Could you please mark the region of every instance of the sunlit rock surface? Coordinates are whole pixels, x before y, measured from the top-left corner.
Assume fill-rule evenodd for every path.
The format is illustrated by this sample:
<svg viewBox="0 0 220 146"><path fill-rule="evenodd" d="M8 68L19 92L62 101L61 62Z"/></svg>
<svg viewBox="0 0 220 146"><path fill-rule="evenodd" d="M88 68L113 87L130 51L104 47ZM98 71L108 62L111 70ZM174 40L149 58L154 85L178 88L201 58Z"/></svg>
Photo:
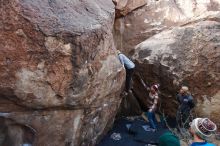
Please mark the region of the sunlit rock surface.
<svg viewBox="0 0 220 146"><path fill-rule="evenodd" d="M78 1L44 0L5 0L1 2L0 45L0 77L1 81L0 86L0 104L1 128L4 132L0 133L2 138L0 142L11 146L15 146L25 143L30 143L36 146L65 146L94 145L99 138L111 125L121 100L119 95L124 78L124 71L115 53L112 32L112 28L114 21L114 5L111 0Z"/></svg>
<svg viewBox="0 0 220 146"><path fill-rule="evenodd" d="M207 15L214 14L220 10L220 0L146 0L146 4L144 6L137 9L126 15L125 17L119 18L115 20L114 30L115 41L118 48L131 55L133 54L133 50L135 46L150 37L164 30L169 29L178 25L182 25L195 20L205 18Z"/></svg>
<svg viewBox="0 0 220 146"><path fill-rule="evenodd" d="M113 1L115 5L116 13L116 17L121 17L126 15L130 12L131 12L136 9L140 7L145 5L147 2L147 0L113 0Z"/></svg>

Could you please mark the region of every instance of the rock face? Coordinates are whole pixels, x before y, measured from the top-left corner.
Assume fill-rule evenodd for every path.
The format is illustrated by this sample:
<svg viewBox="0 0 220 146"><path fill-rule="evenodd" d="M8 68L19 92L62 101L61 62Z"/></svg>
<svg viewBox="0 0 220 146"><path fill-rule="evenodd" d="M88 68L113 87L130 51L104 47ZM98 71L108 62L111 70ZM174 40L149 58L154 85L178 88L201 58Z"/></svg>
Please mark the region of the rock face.
<svg viewBox="0 0 220 146"><path fill-rule="evenodd" d="M146 4L148 2L145 0L113 0L113 2L115 5L116 13L116 17L119 17L127 15L128 13Z"/></svg>
<svg viewBox="0 0 220 146"><path fill-rule="evenodd" d="M141 115L143 111L142 110L138 100L137 99L133 93L134 92L129 92L127 96L123 97L122 98L121 104L119 109L118 112L117 116L119 117L122 116L136 116Z"/></svg>
<svg viewBox="0 0 220 146"><path fill-rule="evenodd" d="M112 123L120 102L119 94L124 78L124 71L115 54L112 32L111 32L114 20L114 5L111 0L78 1L44 0L7 0L1 2L0 49L0 77L1 81L0 86L0 106L1 126L0 130L2 130L0 143L12 146L16 146L25 143L31 143L35 146L47 146L51 145L56 146L64 146L94 145L100 137ZM17 142L7 144L13 140Z"/></svg>
<svg viewBox="0 0 220 146"><path fill-rule="evenodd" d="M175 107L176 109L175 95L180 85L188 85L194 97L198 101L196 109L198 116L207 117L220 124L220 114L217 112L220 111L219 105L220 79L220 62L219 64L220 56L220 12L215 15L211 15L206 17L201 20L193 21L190 23L164 31L151 37L145 41L137 45L135 50L134 59L136 59L137 69L136 81L135 82L138 94L141 101L144 96L141 92L142 85L140 81L139 76L146 82L152 83L159 82L161 85L162 99L163 103L162 106L165 112L175 116Z"/></svg>
<svg viewBox="0 0 220 146"><path fill-rule="evenodd" d="M132 12L121 18L116 18L114 26L114 38L117 48L127 54L132 55L135 53L134 58L136 61L136 72L133 79L134 83L134 91L136 96L140 102L142 109L147 109L148 102L146 98L148 94L143 86L143 82L150 84L158 82L162 84L161 88L163 101L169 101L162 105L163 109L172 116L175 116L175 111L177 107L177 103L174 98L180 84L186 84L190 86L194 95L198 100L197 106L199 115L208 116L218 122L219 115L214 111L220 111L217 107L219 95L219 77L219 47L217 42L219 27L219 17L217 16L220 10L220 2L216 0L206 0L202 1L198 0L146 0L147 4L144 6L134 10ZM211 104L213 108L209 108ZM217 114L218 116L213 116Z"/></svg>
<svg viewBox="0 0 220 146"><path fill-rule="evenodd" d="M114 31L115 40L117 47L124 52L128 53L128 54L132 55L134 50L135 46L148 38L162 31L194 20L206 17L207 14L218 12L220 9L220 2L217 0L146 0L146 5L133 11L124 17L123 18L119 18L115 20Z"/></svg>

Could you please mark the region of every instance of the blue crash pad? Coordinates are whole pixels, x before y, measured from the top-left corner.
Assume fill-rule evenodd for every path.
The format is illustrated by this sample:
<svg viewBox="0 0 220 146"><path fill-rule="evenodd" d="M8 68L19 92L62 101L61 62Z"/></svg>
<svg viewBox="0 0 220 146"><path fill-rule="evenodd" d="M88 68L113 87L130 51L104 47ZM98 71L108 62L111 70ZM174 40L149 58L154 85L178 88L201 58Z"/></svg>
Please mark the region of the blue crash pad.
<svg viewBox="0 0 220 146"><path fill-rule="evenodd" d="M158 143L159 137L168 129L164 128L159 122L159 127L157 131L155 132L150 131L146 131L146 127L149 127L149 123L145 122L142 118L138 118L134 120L129 120L125 118L120 118L114 122L114 126L113 127L104 137L97 146L146 146L146 144L153 144L157 145ZM115 140L110 136L114 133L116 133L120 134L121 139L119 140Z"/></svg>

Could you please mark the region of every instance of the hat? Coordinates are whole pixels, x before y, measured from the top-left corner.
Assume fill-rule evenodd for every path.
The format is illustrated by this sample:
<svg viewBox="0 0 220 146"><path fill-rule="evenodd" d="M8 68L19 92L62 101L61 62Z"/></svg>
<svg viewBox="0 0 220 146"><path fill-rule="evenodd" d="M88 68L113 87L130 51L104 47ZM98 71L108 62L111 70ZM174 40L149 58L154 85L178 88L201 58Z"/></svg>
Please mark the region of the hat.
<svg viewBox="0 0 220 146"><path fill-rule="evenodd" d="M154 90L158 91L160 85L159 84L155 84L151 86Z"/></svg>
<svg viewBox="0 0 220 146"><path fill-rule="evenodd" d="M211 121L210 119L206 118L197 118L193 120L190 125L192 131L198 136L202 139L206 140L209 137L214 133L212 132L215 132L217 128L216 124Z"/></svg>
<svg viewBox="0 0 220 146"><path fill-rule="evenodd" d="M164 133L159 137L159 146L180 146L180 142L179 138L174 135L174 134L169 131L168 131Z"/></svg>

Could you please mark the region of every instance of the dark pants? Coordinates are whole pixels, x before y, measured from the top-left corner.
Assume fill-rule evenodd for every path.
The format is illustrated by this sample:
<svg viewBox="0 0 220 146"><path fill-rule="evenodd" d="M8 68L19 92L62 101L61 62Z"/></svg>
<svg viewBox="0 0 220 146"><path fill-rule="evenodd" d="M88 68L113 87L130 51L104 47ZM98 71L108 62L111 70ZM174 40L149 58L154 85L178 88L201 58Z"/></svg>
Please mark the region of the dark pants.
<svg viewBox="0 0 220 146"><path fill-rule="evenodd" d="M132 76L134 72L134 68L130 69L127 69L126 67L126 77L125 90L127 92L130 90L131 86L131 82Z"/></svg>
<svg viewBox="0 0 220 146"><path fill-rule="evenodd" d="M190 110L180 111L182 110L178 109L176 118L177 120L178 127L183 128L189 129L187 128L189 128L189 124L191 120L190 117Z"/></svg>
<svg viewBox="0 0 220 146"><path fill-rule="evenodd" d="M147 115L149 123L151 127L151 128L156 129L157 127L157 121L155 115L155 113L153 112L147 112Z"/></svg>

